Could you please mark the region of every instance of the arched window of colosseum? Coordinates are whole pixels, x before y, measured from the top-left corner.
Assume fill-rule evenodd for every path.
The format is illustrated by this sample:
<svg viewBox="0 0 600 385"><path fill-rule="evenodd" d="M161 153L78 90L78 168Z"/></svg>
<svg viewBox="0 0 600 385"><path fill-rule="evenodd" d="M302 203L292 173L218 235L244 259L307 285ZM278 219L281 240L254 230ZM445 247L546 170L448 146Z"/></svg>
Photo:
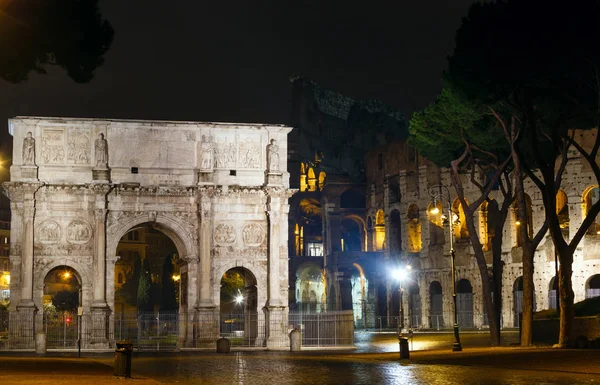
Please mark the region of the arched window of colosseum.
<svg viewBox="0 0 600 385"><path fill-rule="evenodd" d="M443 319L443 300L442 287L439 281L432 281L429 287L430 313L429 318L430 323L429 327L432 329L436 329L438 330L444 326Z"/></svg>
<svg viewBox="0 0 600 385"><path fill-rule="evenodd" d="M438 200L435 206L431 202L427 209L427 215L429 222L429 231L430 245L442 245L445 243L444 224L443 218L444 216L444 210L443 203ZM436 213L432 213L433 210Z"/></svg>
<svg viewBox="0 0 600 385"><path fill-rule="evenodd" d="M388 234L389 238L390 251L392 255L399 255L401 251L402 247L401 228L401 222L400 215L399 211L394 209L390 215L390 225Z"/></svg>
<svg viewBox="0 0 600 385"><path fill-rule="evenodd" d="M316 186L317 180L313 168L309 168L308 171L308 191L316 191Z"/></svg>
<svg viewBox="0 0 600 385"><path fill-rule="evenodd" d="M526 194L525 195L526 215L523 219L520 213L517 201L513 205L513 222L515 226L516 240L516 247L522 247L524 243L524 239L523 238L519 227L524 225L520 222L523 220L526 220L527 232L528 236L531 237L533 236L533 219L531 198Z"/></svg>
<svg viewBox="0 0 600 385"><path fill-rule="evenodd" d="M499 222L501 220L500 215L498 204L496 200L491 200L491 201L483 203L481 207L481 222L484 226L482 233L485 238L485 242L482 242L484 250L492 250L493 241L495 236L495 232L496 226Z"/></svg>
<svg viewBox="0 0 600 385"><path fill-rule="evenodd" d="M549 285L548 298L548 308L551 309L556 309L557 307L558 282L558 280L556 276L554 276L551 280Z"/></svg>
<svg viewBox="0 0 600 385"><path fill-rule="evenodd" d="M408 243L407 247L408 251L413 252L417 252L421 251L422 246L421 237L421 227L419 209L417 205L412 204L408 207L407 216L407 221Z"/></svg>
<svg viewBox="0 0 600 385"><path fill-rule="evenodd" d="M375 245L376 251L384 250L385 246L385 219L383 210L379 209L376 214L375 227Z"/></svg>
<svg viewBox="0 0 600 385"><path fill-rule="evenodd" d="M523 303L523 277L521 276L514 281L513 288L513 327L519 327L520 325L519 323L520 319L519 315L522 311Z"/></svg>
<svg viewBox="0 0 600 385"><path fill-rule="evenodd" d="M473 327L473 291L472 286L467 279L462 279L457 282L456 287L457 295L456 299L457 303L457 313L458 323L460 327L467 328Z"/></svg>
<svg viewBox="0 0 600 385"><path fill-rule="evenodd" d="M319 174L318 183L319 191L322 191L324 187L326 179L326 173L322 171Z"/></svg>
<svg viewBox="0 0 600 385"><path fill-rule="evenodd" d="M464 211L462 205L457 197L452 204L452 212L455 217L453 217L454 231L454 235L456 240L463 240L469 238L469 234L467 228L466 219Z"/></svg>
<svg viewBox="0 0 600 385"><path fill-rule="evenodd" d="M346 217L342 220L340 228L341 234L342 251L351 252L358 252L362 251L362 238L361 225L358 221L353 218Z"/></svg>
<svg viewBox="0 0 600 385"><path fill-rule="evenodd" d="M407 290L409 295L409 327L414 328L420 328L422 325L421 318L422 312L421 300L418 283L413 280L409 285Z"/></svg>
<svg viewBox="0 0 600 385"><path fill-rule="evenodd" d="M559 190L556 196L556 212L558 216L559 224L564 237L568 237L569 229L569 209L567 196L565 192L561 190Z"/></svg>
<svg viewBox="0 0 600 385"><path fill-rule="evenodd" d="M600 297L600 274L596 274L592 276L591 276L586 283L586 288L585 299L589 298Z"/></svg>
<svg viewBox="0 0 600 385"><path fill-rule="evenodd" d="M586 189L583 195L583 214L586 216L593 205L599 200L600 196L600 191L598 186L593 186ZM593 224L589 228L587 232L590 235L600 235L600 225L597 216Z"/></svg>
<svg viewBox="0 0 600 385"><path fill-rule="evenodd" d="M295 254L296 256L300 256L300 234L299 225L297 224L295 224L294 234L295 240Z"/></svg>

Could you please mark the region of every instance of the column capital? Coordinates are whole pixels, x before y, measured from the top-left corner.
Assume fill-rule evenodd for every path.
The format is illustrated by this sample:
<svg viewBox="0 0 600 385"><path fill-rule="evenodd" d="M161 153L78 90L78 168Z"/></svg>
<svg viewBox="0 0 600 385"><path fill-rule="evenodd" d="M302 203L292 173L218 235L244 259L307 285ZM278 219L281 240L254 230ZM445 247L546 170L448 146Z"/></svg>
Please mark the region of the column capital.
<svg viewBox="0 0 600 385"><path fill-rule="evenodd" d="M96 221L101 222L102 222L106 219L106 215L108 211L108 210L103 208L101 209L96 208L94 211Z"/></svg>

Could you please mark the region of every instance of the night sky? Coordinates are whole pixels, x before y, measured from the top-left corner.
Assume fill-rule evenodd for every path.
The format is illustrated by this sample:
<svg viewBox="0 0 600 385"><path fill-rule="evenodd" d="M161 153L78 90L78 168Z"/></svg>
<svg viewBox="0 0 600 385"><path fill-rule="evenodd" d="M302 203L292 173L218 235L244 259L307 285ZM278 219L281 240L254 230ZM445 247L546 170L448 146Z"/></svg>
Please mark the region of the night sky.
<svg viewBox="0 0 600 385"><path fill-rule="evenodd" d="M288 78L293 74L309 78L325 87L358 99L380 99L402 111L407 117L432 101L441 88L441 73L454 46L454 34L473 0L414 0L357 2L320 0L302 1L206 1L102 0L101 11L115 29L115 38L105 58L105 64L96 71L95 77L89 84L75 84L61 68L49 68L49 75L32 75L27 82L15 85L1 81L0 106L0 138L4 155L11 144L6 122L9 117L21 115L246 122L289 123L291 88Z"/></svg>

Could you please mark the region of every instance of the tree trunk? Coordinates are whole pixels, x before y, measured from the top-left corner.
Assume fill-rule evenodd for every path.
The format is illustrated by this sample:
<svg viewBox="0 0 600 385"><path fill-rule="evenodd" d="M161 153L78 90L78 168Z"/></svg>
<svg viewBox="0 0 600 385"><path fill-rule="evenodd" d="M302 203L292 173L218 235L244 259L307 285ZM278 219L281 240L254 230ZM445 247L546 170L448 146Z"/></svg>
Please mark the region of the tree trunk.
<svg viewBox="0 0 600 385"><path fill-rule="evenodd" d="M559 277L560 311L561 311L558 347L565 348L569 346L569 337L572 325L574 314L574 293L572 289L572 272L573 254L571 251L559 250L559 258L560 262Z"/></svg>
<svg viewBox="0 0 600 385"><path fill-rule="evenodd" d="M521 346L532 346L532 329L534 297L534 284L533 280L534 266L534 250L528 245L523 247L523 257L522 261L523 269L523 295L521 327Z"/></svg>
<svg viewBox="0 0 600 385"><path fill-rule="evenodd" d="M481 243L479 241L475 227L472 212L467 215L465 215L467 219L467 227L469 232L472 245L479 270L481 279L483 300L486 309L490 331L491 342L494 347L500 344L500 327L496 310L493 303L491 291L490 279L486 262Z"/></svg>

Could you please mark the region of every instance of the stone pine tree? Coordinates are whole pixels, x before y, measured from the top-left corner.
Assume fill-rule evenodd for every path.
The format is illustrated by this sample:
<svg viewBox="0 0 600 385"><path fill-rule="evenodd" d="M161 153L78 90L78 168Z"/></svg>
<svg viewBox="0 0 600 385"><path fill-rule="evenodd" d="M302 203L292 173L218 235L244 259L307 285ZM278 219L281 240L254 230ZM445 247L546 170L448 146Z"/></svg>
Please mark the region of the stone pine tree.
<svg viewBox="0 0 600 385"><path fill-rule="evenodd" d="M160 308L160 312L174 312L178 310L178 305L176 295L177 295L175 283L173 280L173 259L170 255L165 257L163 264L161 285Z"/></svg>
<svg viewBox="0 0 600 385"><path fill-rule="evenodd" d="M492 344L496 345L500 344L500 324L503 263L501 257L502 230L511 204L514 198L512 180L510 174L510 152L504 138L504 133L492 115L487 113L484 105L467 101L459 90L447 83L435 102L422 111L414 114L409 125L411 143L428 159L441 167L448 167L452 178L452 183L464 212L470 241L480 274L485 308L488 316ZM490 202L489 206L495 214L495 236L492 242L492 269L490 273L476 225L475 214L484 201ZM470 183L479 190L479 196L468 202L464 189L465 183ZM495 188L500 190L503 197L500 205L489 197Z"/></svg>
<svg viewBox="0 0 600 385"><path fill-rule="evenodd" d="M149 313L153 312L152 291L152 285L150 265L148 256L143 261L142 266L137 293L137 308L138 314L143 313Z"/></svg>
<svg viewBox="0 0 600 385"><path fill-rule="evenodd" d="M600 211L600 201L591 206L580 227L570 232L570 240L562 233L556 207L556 198L568 160L569 151L575 148L588 163L600 184L600 167L597 162L600 145L600 136L596 134L596 142L585 148L575 140L573 129L588 129L597 127L600 119L600 51L596 48L600 37L600 5L598 1L574 0L565 8L560 2L508 0L506 1L473 3L456 34L456 48L449 58L448 75L470 99L501 106L510 112L523 127L516 147L523 170L541 192L549 232L560 262L558 275L560 303L560 327L558 347L567 347L574 313L574 295L572 287L572 264L575 250ZM524 297L528 290L524 284Z"/></svg>
<svg viewBox="0 0 600 385"><path fill-rule="evenodd" d="M2 55L0 62L0 78L12 83L19 83L27 80L30 73L45 74L49 67L58 66L64 69L75 82L84 83L91 80L94 72L104 61L104 55L112 43L114 32L110 24L100 13L98 7L98 0L26 0L2 0L0 4L0 51Z"/></svg>

